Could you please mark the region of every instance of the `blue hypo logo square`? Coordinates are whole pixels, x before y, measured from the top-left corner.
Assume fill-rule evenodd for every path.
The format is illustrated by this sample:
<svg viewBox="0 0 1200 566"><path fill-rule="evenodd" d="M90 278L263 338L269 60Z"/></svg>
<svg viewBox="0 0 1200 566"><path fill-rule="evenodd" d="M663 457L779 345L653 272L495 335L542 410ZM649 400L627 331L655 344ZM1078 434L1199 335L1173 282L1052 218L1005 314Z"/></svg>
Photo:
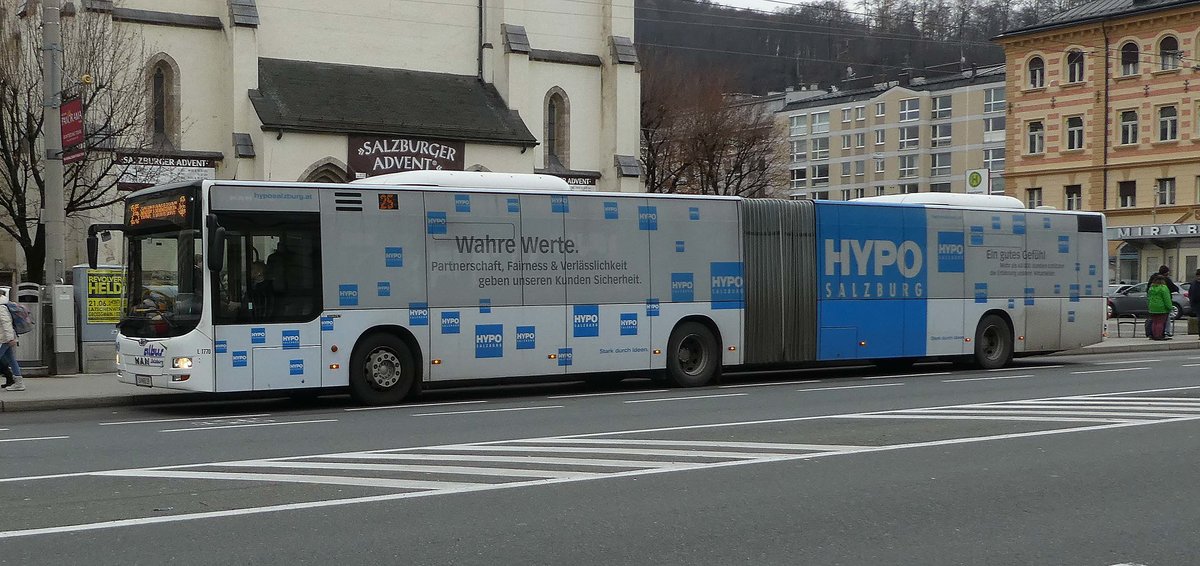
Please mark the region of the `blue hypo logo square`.
<svg viewBox="0 0 1200 566"><path fill-rule="evenodd" d="M391 268L398 268L403 267L403 247L385 247L385 266Z"/></svg>
<svg viewBox="0 0 1200 566"><path fill-rule="evenodd" d="M254 344L266 344L266 329L262 327L255 327L250 329L251 343Z"/></svg>
<svg viewBox="0 0 1200 566"><path fill-rule="evenodd" d="M984 231L982 226L970 226L970 245L975 246L982 246L984 243Z"/></svg>
<svg viewBox="0 0 1200 566"><path fill-rule="evenodd" d="M293 359L289 361L289 374L295 376L304 375L304 359Z"/></svg>
<svg viewBox="0 0 1200 566"><path fill-rule="evenodd" d="M1076 312L1072 310L1073 311L1068 311L1068 317L1067 322L1072 323L1074 323L1076 319Z"/></svg>
<svg viewBox="0 0 1200 566"><path fill-rule="evenodd" d="M660 303L658 299L651 298L646 300L646 317L655 317L659 316L660 310Z"/></svg>
<svg viewBox="0 0 1200 566"><path fill-rule="evenodd" d="M557 356L558 366L572 366L573 358L573 348L559 348Z"/></svg>
<svg viewBox="0 0 1200 566"><path fill-rule="evenodd" d="M517 350L531 350L536 348L536 326L518 326L516 329L516 335L515 337Z"/></svg>
<svg viewBox="0 0 1200 566"><path fill-rule="evenodd" d="M476 345L475 350L476 358L498 358L503 357L503 325L499 324L475 325Z"/></svg>
<svg viewBox="0 0 1200 566"><path fill-rule="evenodd" d="M1001 229L1001 216L992 216L991 221L992 229L997 231Z"/></svg>
<svg viewBox="0 0 1200 566"><path fill-rule="evenodd" d="M470 196L465 194L457 194L455 197L455 211L461 213L470 213Z"/></svg>
<svg viewBox="0 0 1200 566"><path fill-rule="evenodd" d="M1062 291L1062 285L1060 284L1055 284L1054 287L1054 292L1056 295L1060 295Z"/></svg>
<svg viewBox="0 0 1200 566"><path fill-rule="evenodd" d="M937 239L937 251L938 271L944 273L965 273L965 255L964 234L960 232L938 232Z"/></svg>
<svg viewBox="0 0 1200 566"><path fill-rule="evenodd" d="M282 348L286 350L291 349L299 349L301 343L299 330L282 330Z"/></svg>
<svg viewBox="0 0 1200 566"><path fill-rule="evenodd" d="M638 317L637 313L620 313L620 335L626 336L629 335L638 335Z"/></svg>
<svg viewBox="0 0 1200 566"><path fill-rule="evenodd" d="M694 299L694 280L693 273L671 273L671 298L672 302L692 302Z"/></svg>
<svg viewBox="0 0 1200 566"><path fill-rule="evenodd" d="M982 304L986 304L988 301L988 287L987 283L975 283L974 288L975 303Z"/></svg>
<svg viewBox="0 0 1200 566"><path fill-rule="evenodd" d="M693 221L700 220L700 212L698 207L689 207L689 219Z"/></svg>
<svg viewBox="0 0 1200 566"><path fill-rule="evenodd" d="M1048 230L1052 229L1052 222L1051 218L1047 216L1048 217L1043 217L1043 227Z"/></svg>
<svg viewBox="0 0 1200 566"><path fill-rule="evenodd" d="M1025 306L1031 306L1035 304L1035 288L1024 288L1024 302Z"/></svg>
<svg viewBox="0 0 1200 566"><path fill-rule="evenodd" d="M1013 215L1013 234L1018 235L1022 235L1026 233L1026 223L1024 215Z"/></svg>
<svg viewBox="0 0 1200 566"><path fill-rule="evenodd" d="M460 334L460 329L461 319L459 311L443 311L441 315L441 330L442 334Z"/></svg>
<svg viewBox="0 0 1200 566"><path fill-rule="evenodd" d="M599 310L598 305L575 305L573 308L573 337L599 337Z"/></svg>
<svg viewBox="0 0 1200 566"><path fill-rule="evenodd" d="M334 321L332 317L324 316L320 318L320 327L322 332L328 332L334 330Z"/></svg>
<svg viewBox="0 0 1200 566"><path fill-rule="evenodd" d="M232 367L248 367L248 351L234 351L231 356L232 362Z"/></svg>
<svg viewBox="0 0 1200 566"><path fill-rule="evenodd" d="M222 354L227 352L227 341L223 340L216 340L215 343L215 353Z"/></svg>
<svg viewBox="0 0 1200 566"><path fill-rule="evenodd" d="M520 203L519 198L507 198L507 211L510 213L520 213Z"/></svg>
<svg viewBox="0 0 1200 566"><path fill-rule="evenodd" d="M386 281L377 282L377 296L382 297L391 297L391 287L390 282Z"/></svg>
<svg viewBox="0 0 1200 566"><path fill-rule="evenodd" d="M409 303L409 322L410 326L427 326L429 323L429 309L427 303Z"/></svg>
<svg viewBox="0 0 1200 566"><path fill-rule="evenodd" d="M447 217L446 212L427 212L427 234L447 234Z"/></svg>
<svg viewBox="0 0 1200 566"><path fill-rule="evenodd" d="M551 196L551 213L569 213L569 204L567 196Z"/></svg>
<svg viewBox="0 0 1200 566"><path fill-rule="evenodd" d="M1058 238L1058 249L1059 253L1070 253L1070 240L1069 236L1065 235L1060 235Z"/></svg>
<svg viewBox="0 0 1200 566"><path fill-rule="evenodd" d="M685 241L676 241L675 244L675 250L677 253L681 253L685 252Z"/></svg>
<svg viewBox="0 0 1200 566"><path fill-rule="evenodd" d="M485 298L480 300L479 305L479 312L482 314L491 314L491 299Z"/></svg>
<svg viewBox="0 0 1200 566"><path fill-rule="evenodd" d="M654 206L639 206L638 210L639 230L652 231L657 230L658 225L657 208Z"/></svg>
<svg viewBox="0 0 1200 566"><path fill-rule="evenodd" d="M339 286L339 294L338 298L339 302L339 306L358 306L358 288L357 284L343 284Z"/></svg>
<svg viewBox="0 0 1200 566"><path fill-rule="evenodd" d="M711 309L738 309L744 307L744 289L743 266L741 262L711 262L710 267L711 291Z"/></svg>
<svg viewBox="0 0 1200 566"><path fill-rule="evenodd" d="M604 201L604 218L607 220L615 220L619 219L618 203L614 201Z"/></svg>

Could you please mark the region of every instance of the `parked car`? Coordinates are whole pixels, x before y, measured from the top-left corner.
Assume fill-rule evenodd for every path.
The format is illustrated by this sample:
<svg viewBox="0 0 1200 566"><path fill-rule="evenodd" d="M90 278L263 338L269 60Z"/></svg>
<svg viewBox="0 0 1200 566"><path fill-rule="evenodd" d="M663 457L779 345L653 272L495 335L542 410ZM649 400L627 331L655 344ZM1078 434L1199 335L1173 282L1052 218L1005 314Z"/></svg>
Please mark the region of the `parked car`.
<svg viewBox="0 0 1200 566"><path fill-rule="evenodd" d="M1106 296L1112 296L1116 295L1125 290L1133 286L1132 284L1121 283L1119 284L1109 284L1106 289Z"/></svg>
<svg viewBox="0 0 1200 566"><path fill-rule="evenodd" d="M1148 302L1146 294L1148 283L1141 283L1110 294L1107 301L1108 317L1111 318L1124 315L1148 316ZM1180 287L1180 291L1172 294L1172 301L1173 305L1171 313L1172 320L1191 315L1190 301L1188 297L1189 283L1182 283Z"/></svg>

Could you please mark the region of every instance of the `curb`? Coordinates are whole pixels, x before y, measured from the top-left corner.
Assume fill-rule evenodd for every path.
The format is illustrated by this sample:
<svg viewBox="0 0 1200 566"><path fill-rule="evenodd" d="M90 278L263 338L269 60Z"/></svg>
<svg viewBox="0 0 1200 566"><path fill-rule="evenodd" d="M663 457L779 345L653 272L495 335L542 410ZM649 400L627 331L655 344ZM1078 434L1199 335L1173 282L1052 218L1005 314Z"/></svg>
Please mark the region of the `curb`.
<svg viewBox="0 0 1200 566"><path fill-rule="evenodd" d="M1136 344L1106 347L1089 347L1053 353L1047 356L1063 356L1096 355L1114 353L1120 353L1154 351L1172 351L1195 350L1200 349L1200 340L1193 339L1179 342L1153 343L1134 345Z"/></svg>
<svg viewBox="0 0 1200 566"><path fill-rule="evenodd" d="M131 394L55 399L18 399L0 400L0 413L73 409L101 408L110 407L186 403L199 403L217 401L234 401L257 398L246 394L196 393L176 393L145 395ZM273 397L279 396L277 392Z"/></svg>

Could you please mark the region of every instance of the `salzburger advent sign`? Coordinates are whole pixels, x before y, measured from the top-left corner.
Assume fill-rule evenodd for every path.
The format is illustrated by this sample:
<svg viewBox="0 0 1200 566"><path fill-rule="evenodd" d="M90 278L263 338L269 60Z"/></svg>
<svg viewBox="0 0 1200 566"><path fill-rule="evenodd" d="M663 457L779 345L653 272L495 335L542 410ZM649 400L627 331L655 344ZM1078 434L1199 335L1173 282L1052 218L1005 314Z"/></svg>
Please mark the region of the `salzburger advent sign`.
<svg viewBox="0 0 1200 566"><path fill-rule="evenodd" d="M451 170L460 171L464 169L465 142L459 141L434 140L394 136L390 137L352 135L348 137L348 157L347 161L351 175L355 178L363 178L388 173L419 170Z"/></svg>

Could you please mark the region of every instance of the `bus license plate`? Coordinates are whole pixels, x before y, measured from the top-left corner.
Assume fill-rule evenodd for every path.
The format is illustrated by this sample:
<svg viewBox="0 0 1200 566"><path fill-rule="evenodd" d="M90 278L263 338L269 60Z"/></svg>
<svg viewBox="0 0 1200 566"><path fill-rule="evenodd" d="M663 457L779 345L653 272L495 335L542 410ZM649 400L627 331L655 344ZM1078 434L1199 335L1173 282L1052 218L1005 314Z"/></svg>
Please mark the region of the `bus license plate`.
<svg viewBox="0 0 1200 566"><path fill-rule="evenodd" d="M135 384L138 386L148 387L152 387L152 377L149 375L142 375L138 374L140 375L135 375Z"/></svg>

